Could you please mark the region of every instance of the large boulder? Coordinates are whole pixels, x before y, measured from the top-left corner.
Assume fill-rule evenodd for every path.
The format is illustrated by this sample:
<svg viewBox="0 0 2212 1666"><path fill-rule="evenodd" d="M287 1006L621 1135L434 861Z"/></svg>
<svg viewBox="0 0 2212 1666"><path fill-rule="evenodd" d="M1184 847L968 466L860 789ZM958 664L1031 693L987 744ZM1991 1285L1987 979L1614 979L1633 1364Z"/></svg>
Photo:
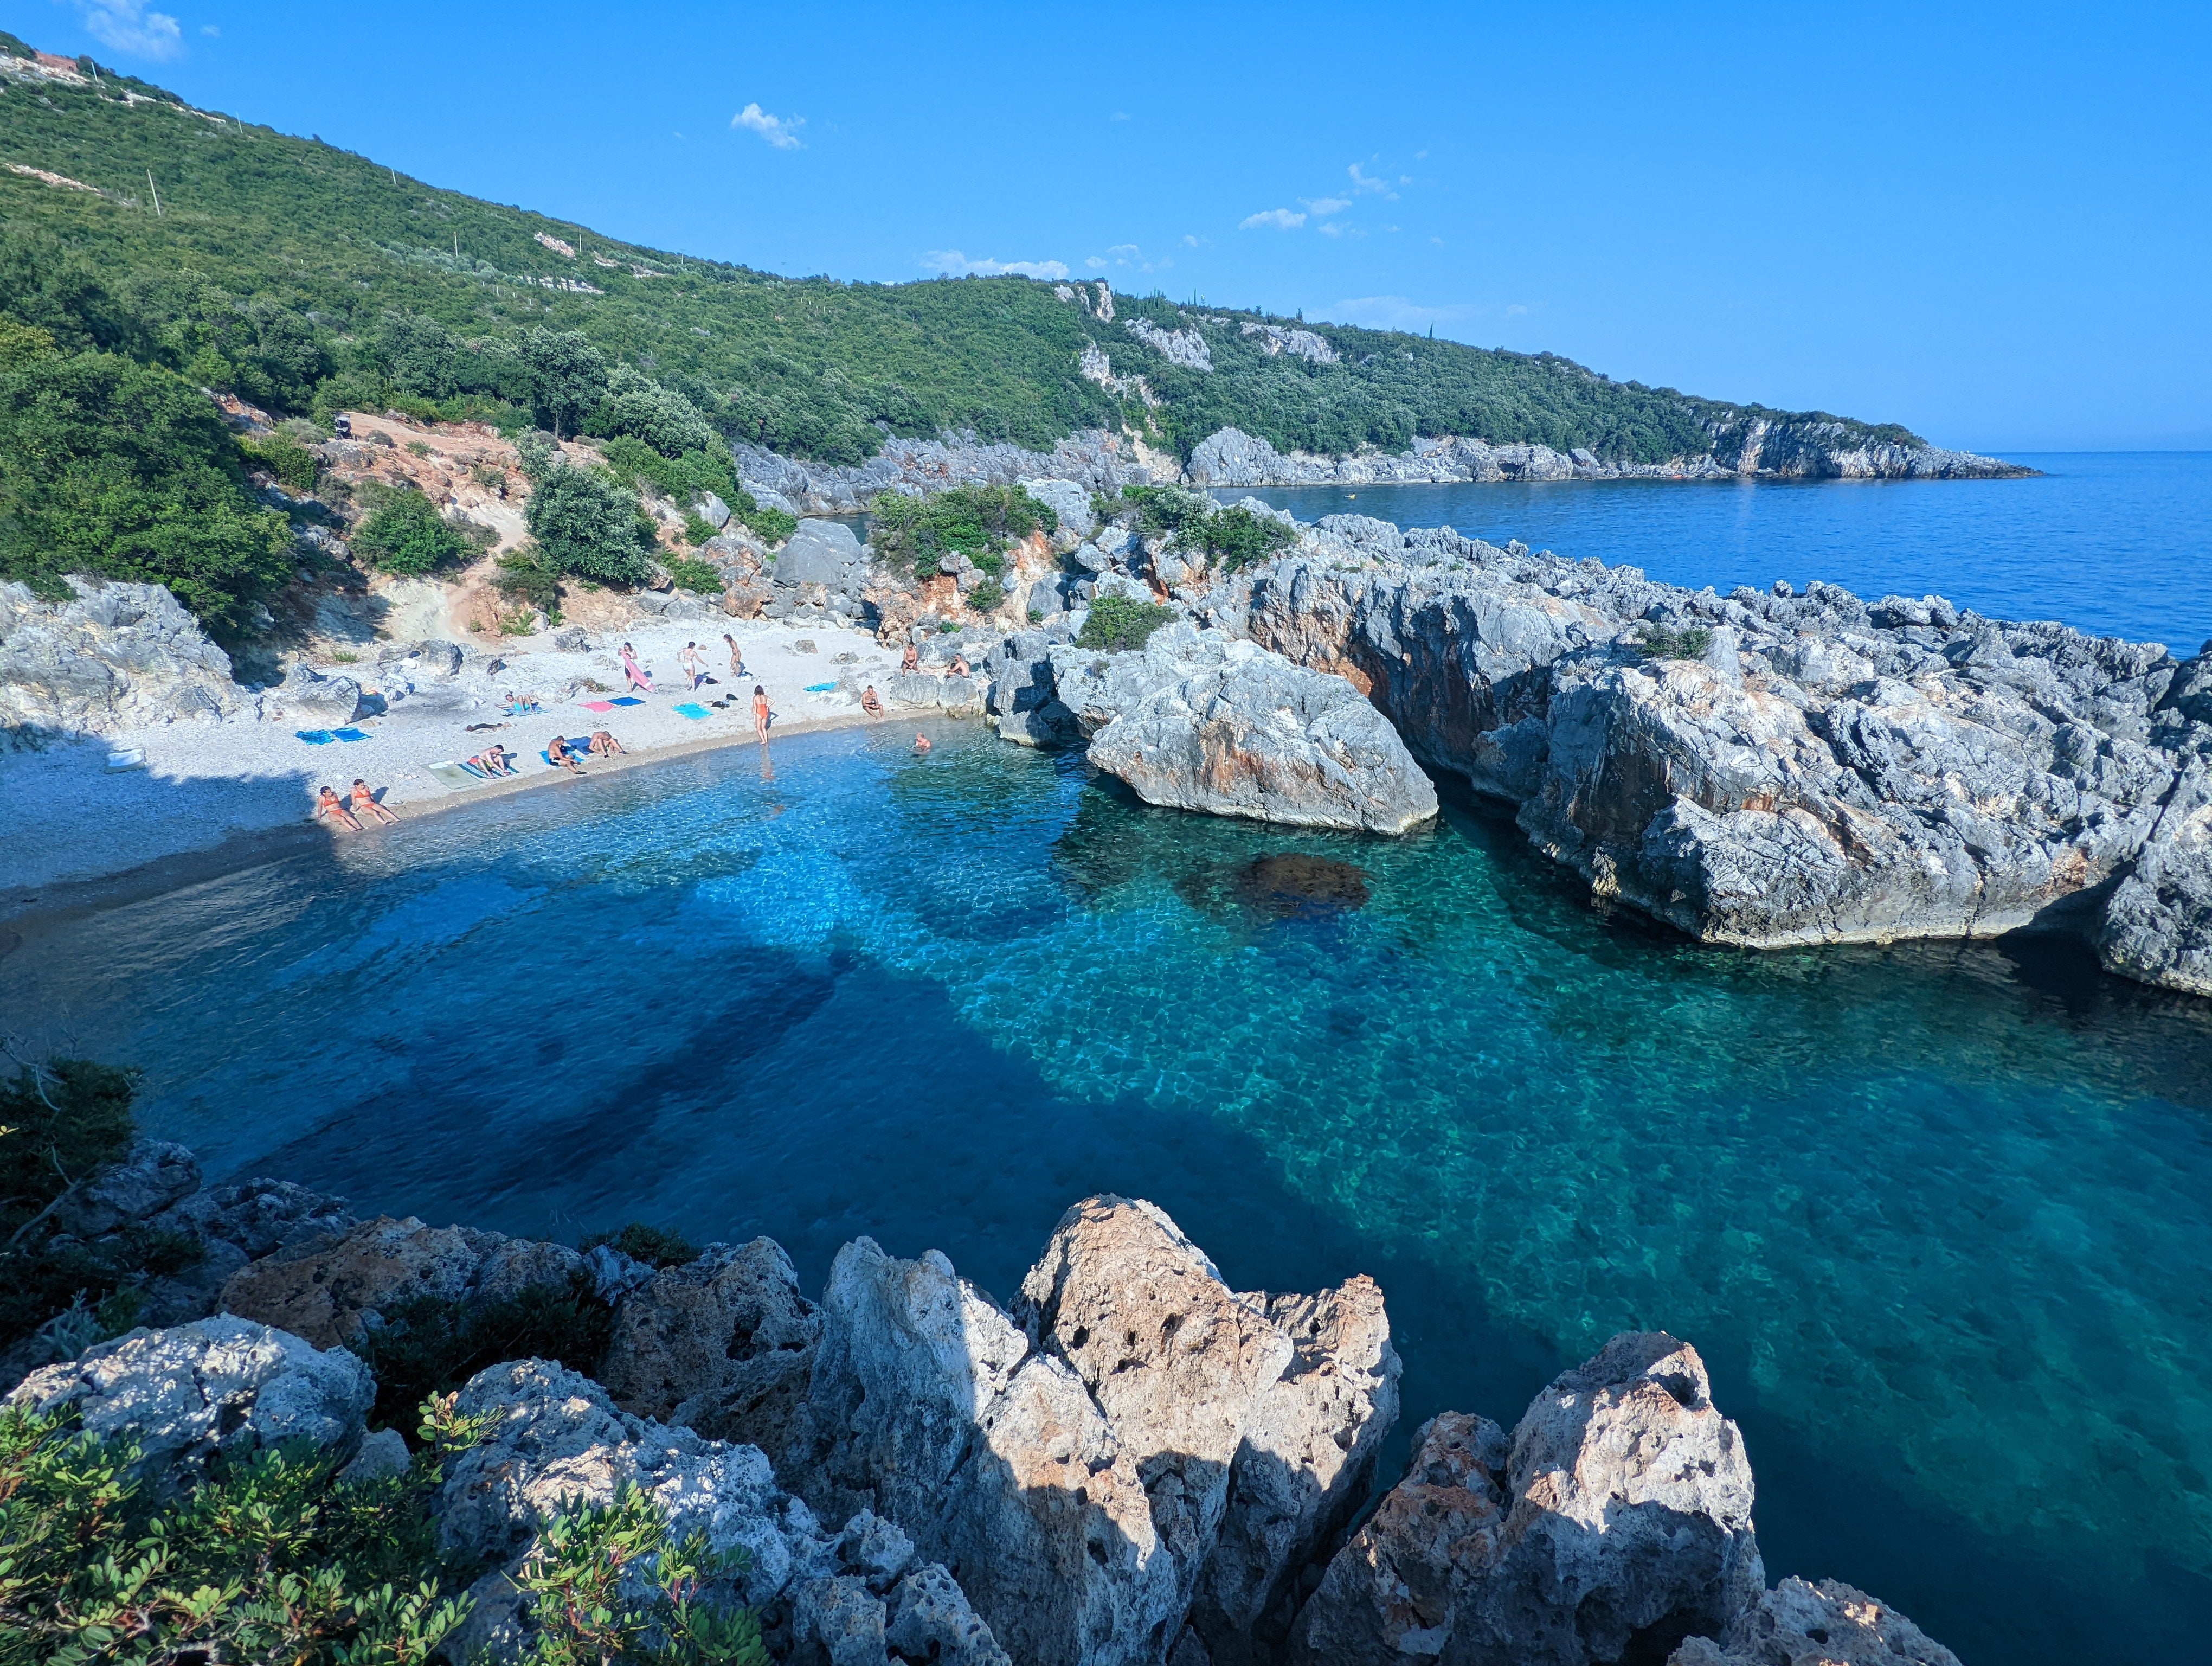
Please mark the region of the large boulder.
<svg viewBox="0 0 2212 1666"><path fill-rule="evenodd" d="M289 721L325 727L349 725L362 713L362 692L360 684L353 678L340 674L322 675L301 662L292 666L282 686L270 696L276 708Z"/></svg>
<svg viewBox="0 0 2212 1666"><path fill-rule="evenodd" d="M1097 523L1089 488L1071 480L1030 477L1021 479L1018 483L1026 495L1054 509L1060 532L1077 538L1090 532Z"/></svg>
<svg viewBox="0 0 2212 1666"><path fill-rule="evenodd" d="M710 1438L750 1444L781 1462L796 1440L822 1325L820 1310L801 1296L791 1261L779 1245L763 1237L738 1248L715 1244L688 1265L664 1269L623 1297L616 1311L611 1343L597 1375L619 1407L631 1414L673 1421Z"/></svg>
<svg viewBox="0 0 2212 1666"><path fill-rule="evenodd" d="M2212 769L2192 763L2162 809L2134 866L2106 903L2095 938L2099 956L2107 969L2139 981L2203 995L2212 995Z"/></svg>
<svg viewBox="0 0 2212 1666"><path fill-rule="evenodd" d="M21 582L0 583L0 727L111 734L121 729L184 721L218 719L242 709L246 697L233 679L231 662L164 586L70 580L73 599L58 604L42 601Z"/></svg>
<svg viewBox="0 0 2212 1666"><path fill-rule="evenodd" d="M1399 834L1435 817L1439 806L1434 788L1385 717L1343 678L1304 669L1249 643L1237 643L1218 666L1147 695L1091 738L1088 755L1093 763L1123 780L1149 803L1288 824Z"/></svg>
<svg viewBox="0 0 2212 1666"><path fill-rule="evenodd" d="M233 1274L221 1292L224 1310L288 1329L321 1347L343 1344L382 1320L386 1308L417 1296L477 1304L514 1295L533 1286L564 1283L582 1264L577 1252L562 1245L459 1227L430 1228L416 1219L381 1217L362 1224L336 1242L317 1242L254 1262Z"/></svg>
<svg viewBox="0 0 2212 1666"><path fill-rule="evenodd" d="M1154 1529L1144 1482L1075 1371L1060 1358L1032 1351L1021 1328L933 1250L918 1262L895 1260L865 1237L848 1244L836 1258L823 1298L825 1323L810 1411L827 1445L804 1488L818 1507L869 1508L900 1525L926 1555L945 1564L1009 1652L1027 1666L1158 1663L1181 1619L1176 1560Z"/></svg>
<svg viewBox="0 0 2212 1666"><path fill-rule="evenodd" d="M1765 1578L1752 1529L1753 1481L1739 1431L1712 1406L1705 1369L1694 1349L1662 1333L1626 1333L1539 1393L1515 1432L1503 1488L1495 1441L1481 1425L1431 1423L1399 1493L1337 1557L1297 1623L1297 1641L1304 1660L1382 1661L1410 1653L1522 1666L1584 1666L1656 1657L1690 1636L1720 1638L1760 1600Z"/></svg>
<svg viewBox="0 0 2212 1666"><path fill-rule="evenodd" d="M1705 1638L1691 1638L1670 1658L1668 1666L1960 1666L1953 1652L1929 1638L1905 1616L1853 1587L1832 1579L1814 1583L1794 1577L1785 1578L1737 1622L1721 1644Z"/></svg>
<svg viewBox="0 0 2212 1666"><path fill-rule="evenodd" d="M865 576L865 557L862 546L850 526L842 521L810 519L801 520L775 559L772 572L777 583L786 585L818 584L833 590L854 590Z"/></svg>
<svg viewBox="0 0 2212 1666"><path fill-rule="evenodd" d="M83 1238L96 1238L130 1224L149 1219L198 1189L200 1172L196 1158L187 1147L168 1142L140 1138L120 1163L100 1172L66 1194L51 1217L58 1229Z"/></svg>
<svg viewBox="0 0 2212 1666"><path fill-rule="evenodd" d="M360 1444L375 1388L367 1367L344 1349L318 1350L296 1335L225 1315L161 1330L140 1329L93 1348L78 1359L33 1371L7 1398L45 1415L73 1410L86 1433L129 1438L142 1448L137 1470L160 1492L188 1486L216 1454L236 1458L295 1439L345 1455Z"/></svg>

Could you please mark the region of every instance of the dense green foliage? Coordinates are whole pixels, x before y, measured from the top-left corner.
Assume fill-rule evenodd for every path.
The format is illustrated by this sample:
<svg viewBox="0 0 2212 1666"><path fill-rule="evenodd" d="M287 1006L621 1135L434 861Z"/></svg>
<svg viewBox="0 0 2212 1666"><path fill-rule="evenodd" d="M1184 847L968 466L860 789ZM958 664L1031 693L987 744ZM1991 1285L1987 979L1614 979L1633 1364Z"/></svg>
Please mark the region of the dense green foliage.
<svg viewBox="0 0 2212 1666"><path fill-rule="evenodd" d="M605 371L617 365L657 381L722 435L831 462L856 463L879 447L882 431L924 437L949 428L1041 447L1080 427L1131 424L1186 454L1198 438L1231 423L1286 449L1400 448L1417 435L1465 434L1650 461L1728 446L1753 416L1784 415L1606 379L1561 358L1481 350L1394 332L1313 325L1340 356L1328 365L1273 352L1244 325L1287 321L1121 295L1111 321L1097 316L1097 289L1006 277L881 285L793 279L614 242L573 224L437 190L331 147L188 110L165 94L127 106L108 89L50 84L0 94L0 155L93 186L80 192L15 173L0 176L0 295L15 317L53 328L66 349L105 345L286 410L412 401L462 410L525 411L559 432L629 433L665 451L688 450L699 435L685 411ZM1214 370L1179 368L1126 332L1136 316L1203 335ZM1116 375L1143 374L1158 407L1084 378L1078 363L1087 343L1107 352ZM1844 439L1903 437L1903 430L1844 423ZM162 190L160 218L143 192L149 167ZM541 234L574 246L572 257L537 240Z"/></svg>
<svg viewBox="0 0 2212 1666"><path fill-rule="evenodd" d="M665 559L663 565L675 585L684 590L702 595L720 595L723 588L718 571L709 563L694 557L674 556Z"/></svg>
<svg viewBox="0 0 2212 1666"><path fill-rule="evenodd" d="M384 570L418 576L461 559L471 548L420 490L401 489L390 492L385 502L370 514L352 538L354 550Z"/></svg>
<svg viewBox="0 0 2212 1666"><path fill-rule="evenodd" d="M545 471L538 479L526 509L526 522L545 564L558 573L582 577L604 584L630 586L643 581L658 546L653 522L641 514L635 496L586 468L558 465Z"/></svg>
<svg viewBox="0 0 2212 1666"><path fill-rule="evenodd" d="M1221 507L1205 496L1172 487L1124 487L1123 499L1135 505L1139 527L1154 536L1173 532L1182 548L1204 552L1211 564L1230 572L1265 559L1295 542L1294 530L1275 520L1240 506Z"/></svg>
<svg viewBox="0 0 2212 1666"><path fill-rule="evenodd" d="M1122 652L1143 648L1156 630L1176 617L1172 609L1162 604L1138 602L1124 596L1100 596L1091 603L1087 617L1075 644L1081 648L1104 652Z"/></svg>
<svg viewBox="0 0 2212 1666"><path fill-rule="evenodd" d="M218 1460L210 1476L179 1499L158 1505L133 1469L140 1450L129 1441L96 1438L18 1407L0 1414L0 1666L240 1659L347 1666L416 1666L468 1614L465 1588L474 1570L441 1564L431 1511L447 1456L479 1432L462 1427L444 1406L422 1407L424 1452L404 1474L356 1482L336 1479L345 1454L302 1445L258 1453L240 1463Z"/></svg>
<svg viewBox="0 0 2212 1666"><path fill-rule="evenodd" d="M267 468L283 485L299 494L313 490L319 471L317 459L296 437L278 431L259 441L240 440L240 447L251 464Z"/></svg>
<svg viewBox="0 0 2212 1666"><path fill-rule="evenodd" d="M579 1241L579 1250L586 1253L605 1243L630 1258L659 1268L685 1264L697 1258L701 1252L678 1231L632 1221L614 1231L589 1234Z"/></svg>
<svg viewBox="0 0 2212 1666"><path fill-rule="evenodd" d="M182 1270L201 1253L188 1238L137 1225L96 1243L56 1235L52 1213L74 1188L126 1153L135 1131L131 1110L136 1073L85 1061L60 1060L21 1067L12 1081L0 1085L0 1349L44 1329L52 1353L64 1358L135 1324L141 1304L135 1286L145 1278Z"/></svg>
<svg viewBox="0 0 2212 1666"><path fill-rule="evenodd" d="M289 578L292 536L284 517L257 504L246 477L245 459L216 410L191 382L163 366L100 351L26 350L27 331L10 331L12 367L0 371L0 578L23 579L48 597L64 598L64 574L163 582L218 634L234 641L253 623L253 608Z"/></svg>
<svg viewBox="0 0 2212 1666"><path fill-rule="evenodd" d="M1696 660L1704 658L1711 641L1710 631L1698 626L1675 630L1653 624L1644 624L1637 637L1629 639L1626 645L1650 659Z"/></svg>
<svg viewBox="0 0 2212 1666"><path fill-rule="evenodd" d="M730 1580L744 1570L742 1554L716 1554L701 1531L677 1540L662 1510L651 1497L626 1484L607 1506L587 1505L551 1522L535 1541L516 1576L539 1628L526 1659L532 1666L769 1666L757 1619L749 1610L724 1607L702 1599L708 1582Z"/></svg>
<svg viewBox="0 0 2212 1666"><path fill-rule="evenodd" d="M370 1420L381 1426L404 1426L409 1412L424 1398L450 1391L487 1366L506 1360L532 1357L554 1360L586 1375L596 1369L611 1339L612 1311L596 1294L589 1276L579 1274L566 1284L530 1286L510 1297L475 1304L428 1294L404 1298L384 1310L385 1325L363 1335L353 1346L376 1378L378 1395Z"/></svg>
<svg viewBox="0 0 2212 1666"><path fill-rule="evenodd" d="M493 585L504 598L523 607L542 611L557 622L560 613L560 573L545 561L535 545L508 552L499 558Z"/></svg>
<svg viewBox="0 0 2212 1666"><path fill-rule="evenodd" d="M870 539L879 559L896 571L926 575L935 570L942 556L963 554L994 578L1003 570L1002 553L1008 544L1036 532L1057 530L1056 513L1018 487L961 486L923 499L893 491L879 494L868 504Z"/></svg>

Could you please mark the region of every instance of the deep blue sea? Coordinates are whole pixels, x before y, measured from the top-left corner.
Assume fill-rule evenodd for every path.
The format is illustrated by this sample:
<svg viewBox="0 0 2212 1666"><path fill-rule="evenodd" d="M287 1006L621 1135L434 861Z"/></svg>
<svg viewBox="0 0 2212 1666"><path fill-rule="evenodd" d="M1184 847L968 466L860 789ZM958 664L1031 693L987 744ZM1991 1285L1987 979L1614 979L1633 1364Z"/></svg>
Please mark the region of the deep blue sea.
<svg viewBox="0 0 2212 1666"><path fill-rule="evenodd" d="M198 1149L216 1177L273 1173L349 1195L361 1207L561 1237L643 1218L706 1239L776 1236L815 1287L840 1243L866 1231L902 1256L938 1246L988 1290L1008 1295L1066 1204L1100 1189L1152 1197L1243 1287L1310 1288L1368 1270L1383 1284L1407 1372L1392 1479L1413 1425L1447 1406L1512 1421L1540 1383L1623 1327L1666 1327L1699 1346L1753 1458L1769 1572L1844 1578L1896 1602L1975 1666L2196 1658L2212 1623L2212 1006L2105 978L2077 947L2049 940L1746 952L1711 950L1593 906L1501 819L1451 791L1440 824L1401 841L1294 832L1147 809L1082 766L947 723L921 759L902 728L808 736L555 785L131 902L9 922L22 942L0 958L0 1031L145 1067L144 1120ZM2028 483L1881 488L1506 488L1565 521L1443 514L1465 529L1589 554L1599 492L1632 493L1633 522L1713 507L1704 575L1622 533L1620 555L1663 575L1765 582L1764 545L1722 534L1839 502L1990 501ZM1899 535L1928 576L1869 581L1833 553L1785 567L1869 591L1936 589L1995 612L2066 611L1974 593L1975 569ZM2106 550L2110 607L2172 555ZM1321 884L1286 887L1285 856L1314 859ZM2205 617L2201 595L2146 602ZM2147 634L2115 613L2076 622Z"/></svg>
<svg viewBox="0 0 2212 1666"><path fill-rule="evenodd" d="M1364 513L1413 527L1443 525L1501 544L1511 537L1567 556L1643 566L1650 578L1698 587L1828 581L1865 597L1939 593L1993 618L2059 619L2086 632L2160 641L2185 657L2212 636L2212 453L2020 454L2009 459L2045 471L2039 478L1972 482L1673 483L1616 482L1266 489L1251 493L1308 520L1336 512Z"/></svg>

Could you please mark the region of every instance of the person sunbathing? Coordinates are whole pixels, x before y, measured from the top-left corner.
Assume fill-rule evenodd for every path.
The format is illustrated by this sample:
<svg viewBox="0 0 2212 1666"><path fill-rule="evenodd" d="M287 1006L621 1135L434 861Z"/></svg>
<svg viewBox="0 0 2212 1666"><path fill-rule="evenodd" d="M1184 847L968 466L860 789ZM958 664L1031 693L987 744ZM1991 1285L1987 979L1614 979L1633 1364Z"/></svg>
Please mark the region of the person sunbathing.
<svg viewBox="0 0 2212 1666"><path fill-rule="evenodd" d="M352 830L361 830L359 823L349 813L344 804L328 785L319 787L319 795L316 807L316 813L334 821Z"/></svg>
<svg viewBox="0 0 2212 1666"><path fill-rule="evenodd" d="M555 765L568 769L570 773L580 775L583 773L574 754L568 746L565 739L556 733L545 750L549 761Z"/></svg>
<svg viewBox="0 0 2212 1666"><path fill-rule="evenodd" d="M920 669L920 658L917 647L910 642L905 648L900 665L900 672L915 672Z"/></svg>
<svg viewBox="0 0 2212 1666"><path fill-rule="evenodd" d="M880 717L884 713L884 708L877 691L870 684L864 690L860 702L862 709L872 716Z"/></svg>
<svg viewBox="0 0 2212 1666"><path fill-rule="evenodd" d="M504 748L495 745L471 759L494 776L513 775L518 773L507 761Z"/></svg>
<svg viewBox="0 0 2212 1666"><path fill-rule="evenodd" d="M971 674L969 664L963 654L956 650L951 666L951 675L965 678Z"/></svg>
<svg viewBox="0 0 2212 1666"><path fill-rule="evenodd" d="M377 801L374 791L362 778L356 778L353 784L350 796L352 811L357 817L372 815L386 824L396 824L398 818Z"/></svg>
<svg viewBox="0 0 2212 1666"><path fill-rule="evenodd" d="M626 749L608 730L601 729L593 733L590 739L589 751L597 756L611 757L626 753Z"/></svg>

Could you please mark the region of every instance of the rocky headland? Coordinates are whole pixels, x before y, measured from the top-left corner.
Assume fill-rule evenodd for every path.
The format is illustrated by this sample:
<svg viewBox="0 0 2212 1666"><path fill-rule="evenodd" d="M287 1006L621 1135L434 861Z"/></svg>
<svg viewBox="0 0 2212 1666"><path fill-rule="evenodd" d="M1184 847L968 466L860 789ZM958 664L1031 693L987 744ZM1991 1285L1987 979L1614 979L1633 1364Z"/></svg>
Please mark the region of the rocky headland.
<svg viewBox="0 0 2212 1666"><path fill-rule="evenodd" d="M418 1459L397 1429L370 1430L379 1335L430 1303L460 1316L537 1289L574 1292L606 1311L604 1353L583 1364L518 1357L476 1371L452 1408L477 1435L440 1470L433 1508L444 1550L483 1572L449 1657L516 1659L541 1619L515 1578L556 1516L635 1490L718 1553L740 1552L705 1597L753 1608L775 1659L840 1666L1246 1666L1246 1663L1631 1663L1697 1666L1955 1666L1906 1619L1846 1584L1790 1578L1769 1590L1754 1533L1753 1470L1692 1346L1662 1333L1627 1333L1543 1388L1513 1428L1453 1411L1423 1424L1404 1474L1375 1499L1381 1444L1400 1414L1399 1370L1382 1290L1364 1275L1310 1294L1237 1292L1165 1213L1145 1201L1094 1195L1071 1207L1004 1307L933 1251L903 1261L863 1237L840 1251L817 1300L803 1295L787 1256L766 1237L656 1267L604 1243L593 1250L352 1213L344 1202L273 1180L205 1189L189 1151L142 1140L123 1163L72 1189L53 1216L49 1248L155 1231L193 1252L137 1292L145 1325L52 1363L53 1326L0 1364L12 1403L137 1443L139 1481L159 1497L191 1490L215 1466L299 1439L345 1460L348 1476L404 1472Z"/></svg>

